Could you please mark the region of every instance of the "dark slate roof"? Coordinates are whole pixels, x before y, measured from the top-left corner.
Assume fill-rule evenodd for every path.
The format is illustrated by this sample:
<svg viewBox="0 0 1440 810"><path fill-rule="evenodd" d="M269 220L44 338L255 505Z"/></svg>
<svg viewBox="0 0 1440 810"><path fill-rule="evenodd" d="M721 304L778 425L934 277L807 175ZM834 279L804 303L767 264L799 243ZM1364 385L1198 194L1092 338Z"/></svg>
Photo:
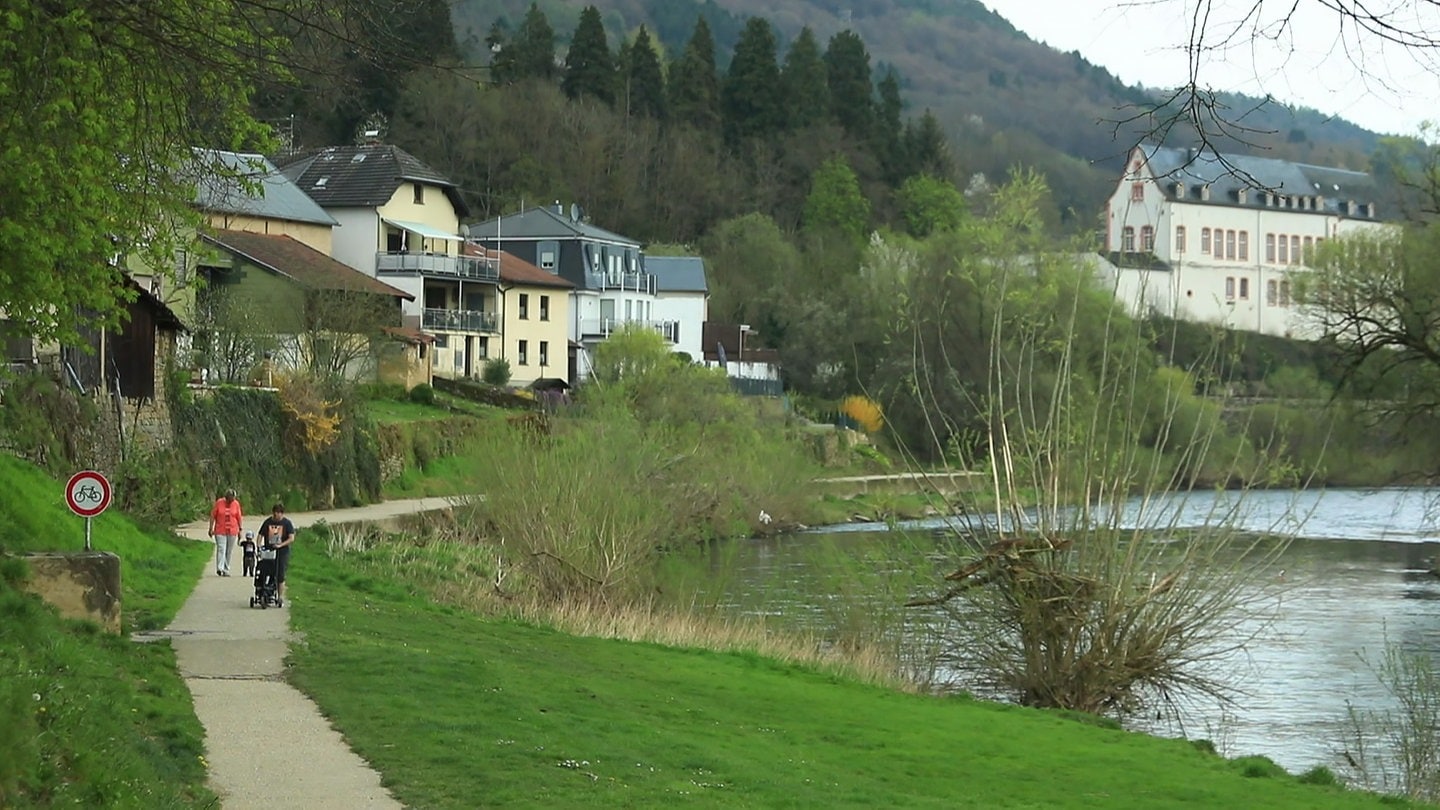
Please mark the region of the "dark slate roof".
<svg viewBox="0 0 1440 810"><path fill-rule="evenodd" d="M1347 202L1372 203L1379 195L1373 178L1364 172L1265 158L1168 147L1143 146L1148 166L1167 197L1193 203L1266 208L1265 192L1289 196L1321 197L1323 201L1318 211L1345 214ZM1209 200L1201 200L1201 187L1209 185ZM1184 184L1184 198L1177 196L1176 183ZM1242 203L1239 192L1243 190L1247 192Z"/></svg>
<svg viewBox="0 0 1440 810"><path fill-rule="evenodd" d="M453 182L397 146L386 144L326 147L316 151L275 159L281 171L323 207L377 207L388 202L402 183L416 181L441 187L460 217L468 216L469 211Z"/></svg>
<svg viewBox="0 0 1440 810"><path fill-rule="evenodd" d="M412 294L382 282L334 259L288 236L260 234L222 229L202 238L225 250L289 279L308 289L366 292L414 300Z"/></svg>
<svg viewBox="0 0 1440 810"><path fill-rule="evenodd" d="M581 238L593 241L640 247L639 242L595 226L583 220L577 221L548 207L538 207L468 226L471 238L487 241L513 239L530 241L545 239L563 240Z"/></svg>
<svg viewBox="0 0 1440 810"><path fill-rule="evenodd" d="M498 253L499 259L499 272L501 280L508 283L573 289L575 285L562 277L548 272L543 269L508 252L487 249L472 242L466 242L462 248L464 255L494 258Z"/></svg>
<svg viewBox="0 0 1440 810"><path fill-rule="evenodd" d="M646 271L655 276L657 292L695 292L708 293L708 289L703 258L697 257L660 257L647 255L644 262Z"/></svg>
<svg viewBox="0 0 1440 810"><path fill-rule="evenodd" d="M337 222L262 155L203 149L195 149L194 153L198 162L195 204L204 211L236 214L332 226Z"/></svg>

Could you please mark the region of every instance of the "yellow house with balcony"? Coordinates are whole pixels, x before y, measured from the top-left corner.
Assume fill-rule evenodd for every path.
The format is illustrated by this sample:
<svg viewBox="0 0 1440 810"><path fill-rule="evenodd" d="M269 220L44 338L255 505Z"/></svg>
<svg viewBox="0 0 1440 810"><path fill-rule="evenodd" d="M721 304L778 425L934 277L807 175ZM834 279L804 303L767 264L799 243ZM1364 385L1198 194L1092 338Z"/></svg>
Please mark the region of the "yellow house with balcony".
<svg viewBox="0 0 1440 810"><path fill-rule="evenodd" d="M331 254L335 259L414 296L403 305L403 325L434 336L434 374L454 378L479 377L492 344L502 334L499 262L491 257L464 255L460 221L470 213L455 184L399 147L387 144L332 147L279 159L281 171L337 221Z"/></svg>

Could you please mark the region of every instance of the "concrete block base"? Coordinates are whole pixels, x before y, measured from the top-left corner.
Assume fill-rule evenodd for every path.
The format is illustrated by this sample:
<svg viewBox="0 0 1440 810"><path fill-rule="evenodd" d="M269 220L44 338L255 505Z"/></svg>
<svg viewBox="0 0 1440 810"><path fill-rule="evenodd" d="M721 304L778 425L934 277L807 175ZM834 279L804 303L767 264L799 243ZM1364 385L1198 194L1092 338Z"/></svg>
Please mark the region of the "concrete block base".
<svg viewBox="0 0 1440 810"><path fill-rule="evenodd" d="M31 571L24 587L58 609L61 615L68 618L94 621L109 633L121 633L121 559L113 553L91 551L70 553L48 552L23 555Z"/></svg>

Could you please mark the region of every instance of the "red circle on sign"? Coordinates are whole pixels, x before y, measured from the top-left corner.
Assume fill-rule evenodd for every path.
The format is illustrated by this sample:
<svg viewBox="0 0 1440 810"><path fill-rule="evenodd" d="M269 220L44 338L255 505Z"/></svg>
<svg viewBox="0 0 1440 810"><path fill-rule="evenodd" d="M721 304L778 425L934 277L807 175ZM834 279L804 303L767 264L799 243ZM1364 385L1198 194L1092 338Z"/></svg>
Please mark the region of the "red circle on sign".
<svg viewBox="0 0 1440 810"><path fill-rule="evenodd" d="M105 511L111 503L112 497L111 485L104 475L91 469L72 474L66 485L65 490L66 502L71 511L82 517L93 517Z"/></svg>

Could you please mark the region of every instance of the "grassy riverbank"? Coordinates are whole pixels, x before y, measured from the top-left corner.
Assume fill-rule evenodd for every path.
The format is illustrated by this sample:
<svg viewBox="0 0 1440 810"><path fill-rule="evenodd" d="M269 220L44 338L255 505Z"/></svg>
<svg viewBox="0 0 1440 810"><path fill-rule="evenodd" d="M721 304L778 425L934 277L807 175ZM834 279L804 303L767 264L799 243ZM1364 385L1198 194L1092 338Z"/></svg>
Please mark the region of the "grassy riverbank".
<svg viewBox="0 0 1440 810"><path fill-rule="evenodd" d="M121 555L125 636L107 636L90 623L63 620L49 607L20 589L26 567L17 554L29 551L77 551L83 549L83 522L63 506L62 485L22 462L0 455L0 552L0 808L55 807L159 808L213 806L214 796L204 787L203 732L168 643L137 644L127 637L131 630L165 626L191 591L208 552L206 546L143 531L119 512L110 511L95 520L93 548Z"/></svg>
<svg viewBox="0 0 1440 810"><path fill-rule="evenodd" d="M1093 720L980 702L919 696L752 654L722 653L569 635L534 624L490 618L433 603L404 566L388 567L394 551L354 552L331 558L313 544L296 561L292 620L306 639L291 655L292 679L312 696L405 804L430 808L603 806L804 807L1161 807L1334 808L1394 806L1394 800L1301 782L1263 759L1226 761L1188 743L1129 733Z"/></svg>

